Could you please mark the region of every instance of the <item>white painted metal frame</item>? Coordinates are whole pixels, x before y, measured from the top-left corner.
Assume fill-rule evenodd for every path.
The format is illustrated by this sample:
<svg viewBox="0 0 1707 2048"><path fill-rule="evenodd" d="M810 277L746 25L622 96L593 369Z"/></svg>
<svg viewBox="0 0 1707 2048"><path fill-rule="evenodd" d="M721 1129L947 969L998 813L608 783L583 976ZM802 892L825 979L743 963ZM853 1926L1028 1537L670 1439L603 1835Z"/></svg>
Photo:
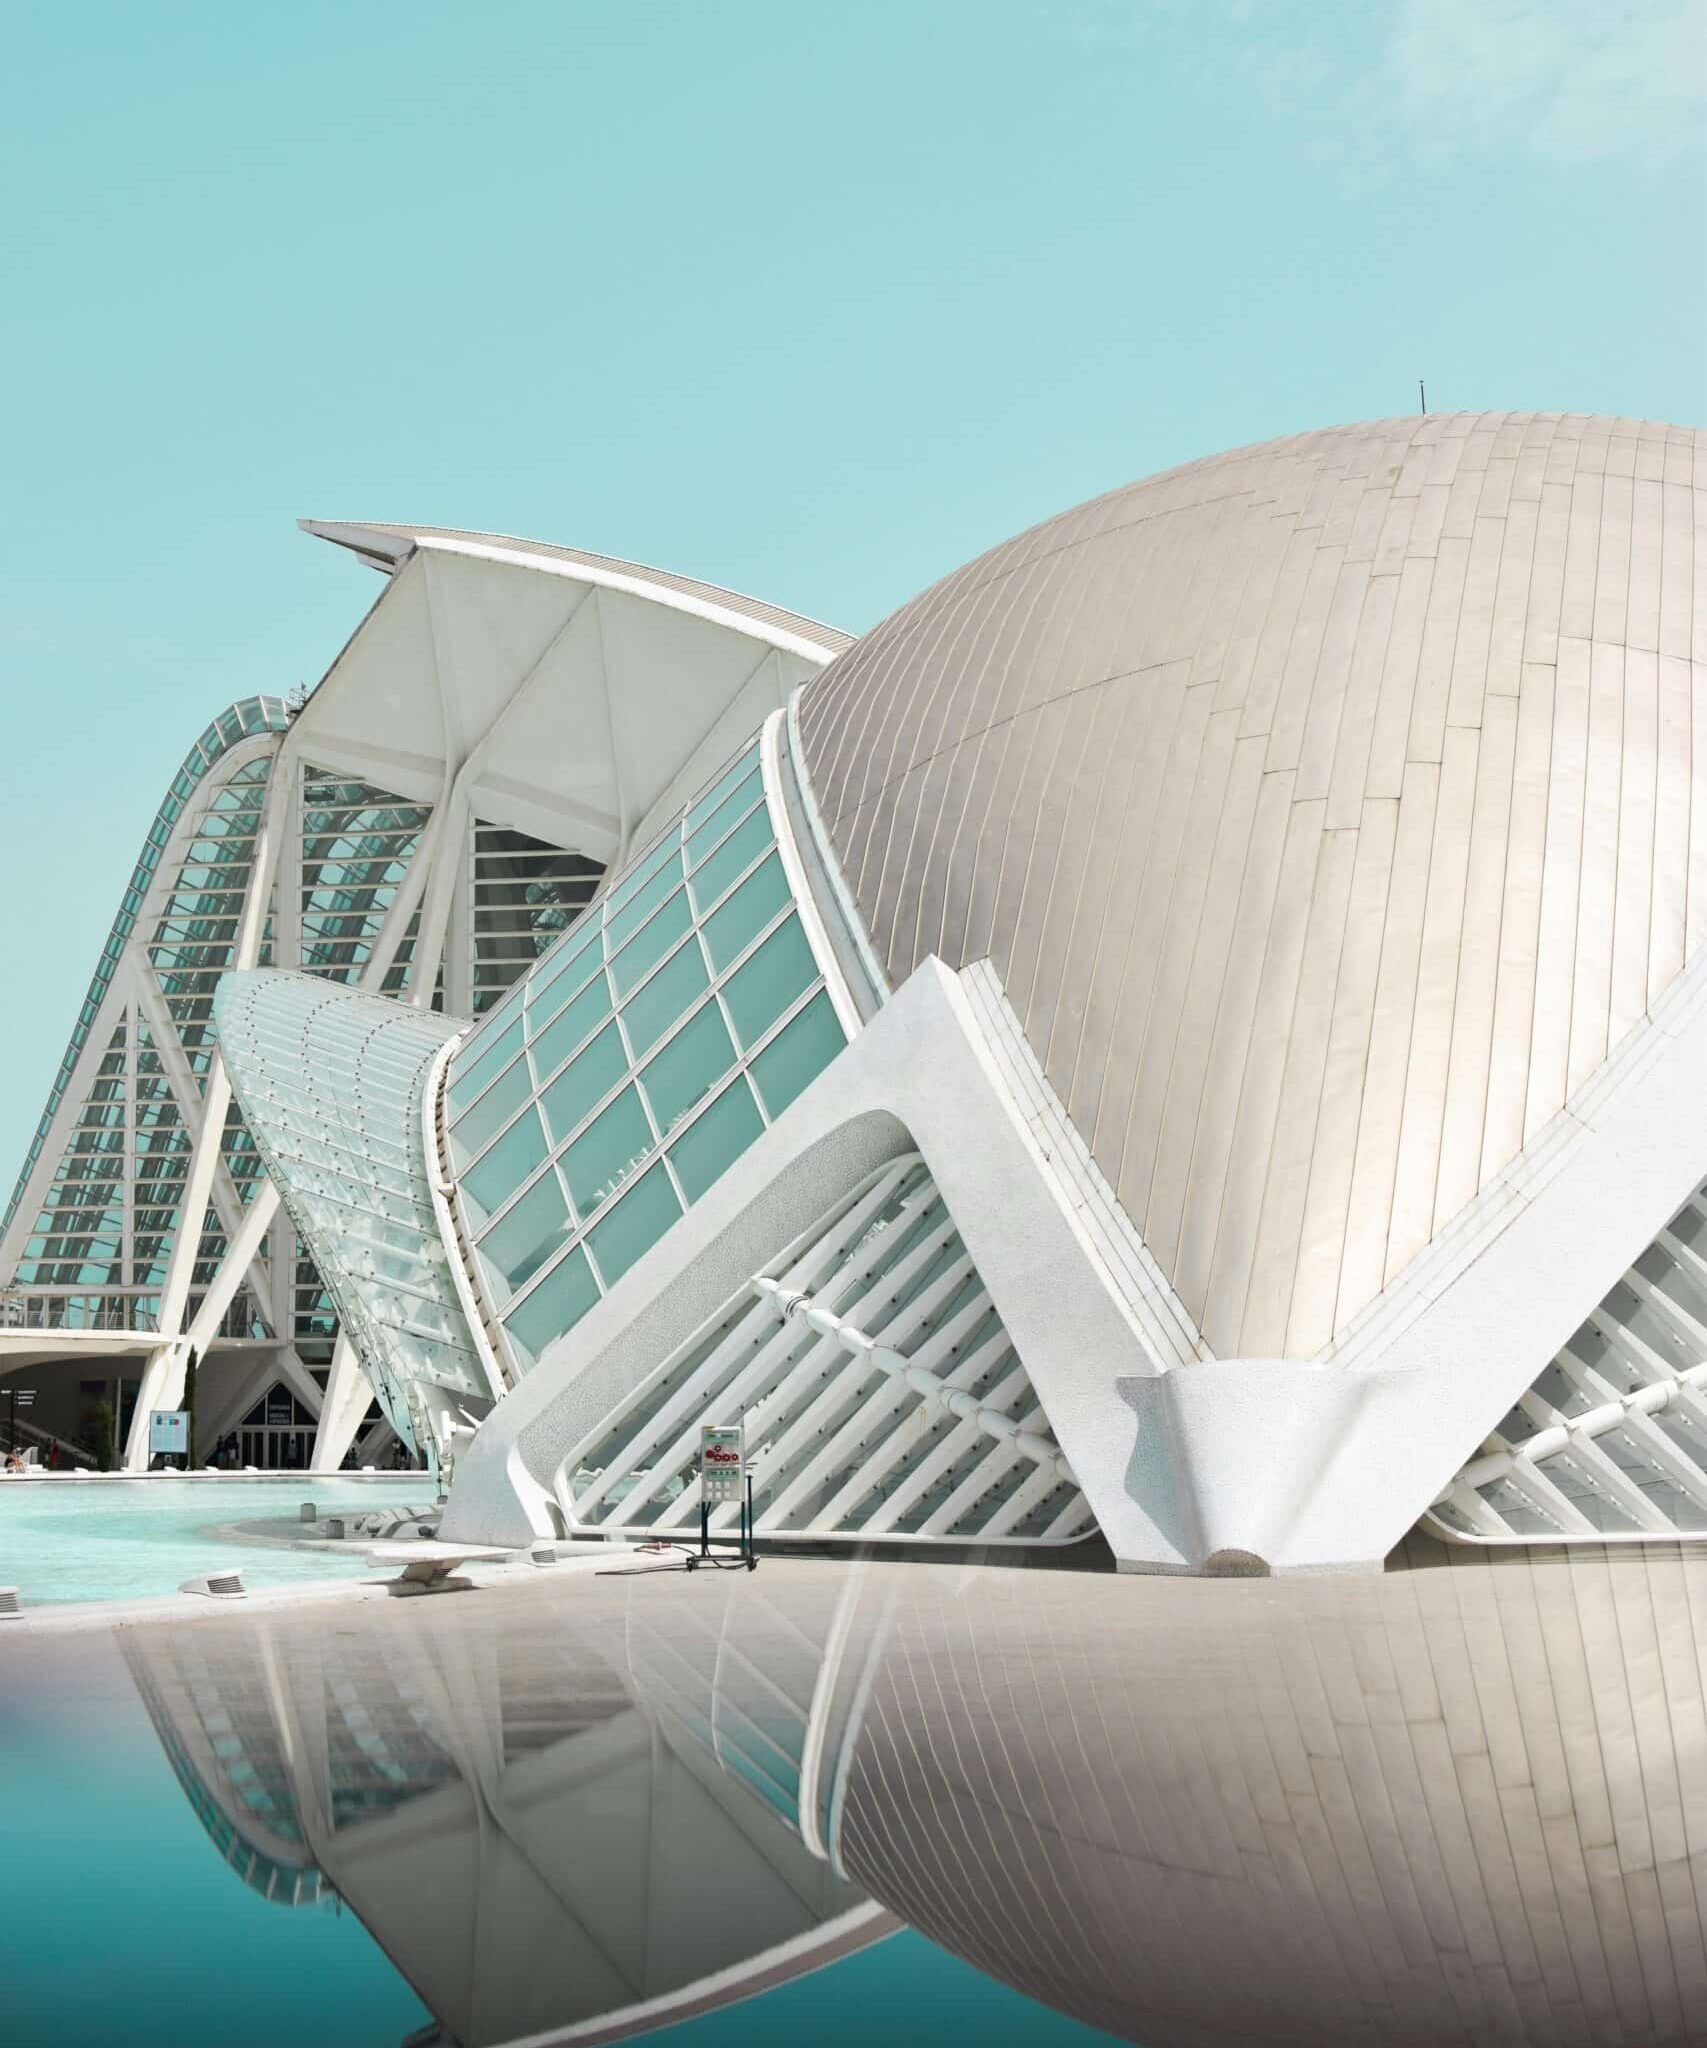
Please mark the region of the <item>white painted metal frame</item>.
<svg viewBox="0 0 1707 2048"><path fill-rule="evenodd" d="M743 1417L755 1476L756 1528L771 1540L1047 1544L1076 1541L1092 1532L1094 1521L988 1294L922 1159L911 1153L880 1170L750 1283L751 1306L736 1298L717 1316L711 1335L686 1347L559 1461L552 1487L569 1529L577 1533L681 1532L698 1512L698 1426L704 1417ZM738 1510L720 1506L712 1526L732 1527Z"/></svg>

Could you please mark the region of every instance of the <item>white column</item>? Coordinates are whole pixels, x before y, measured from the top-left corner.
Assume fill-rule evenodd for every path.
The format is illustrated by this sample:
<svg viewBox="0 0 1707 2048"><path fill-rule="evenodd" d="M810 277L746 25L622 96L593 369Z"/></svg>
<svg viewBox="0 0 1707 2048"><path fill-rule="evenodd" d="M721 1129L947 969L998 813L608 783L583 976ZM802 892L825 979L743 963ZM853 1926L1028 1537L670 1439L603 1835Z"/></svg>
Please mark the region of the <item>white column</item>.
<svg viewBox="0 0 1707 2048"><path fill-rule="evenodd" d="M311 1460L311 1470L336 1473L355 1439L373 1399L373 1389L349 1335L340 1331L335 1347Z"/></svg>

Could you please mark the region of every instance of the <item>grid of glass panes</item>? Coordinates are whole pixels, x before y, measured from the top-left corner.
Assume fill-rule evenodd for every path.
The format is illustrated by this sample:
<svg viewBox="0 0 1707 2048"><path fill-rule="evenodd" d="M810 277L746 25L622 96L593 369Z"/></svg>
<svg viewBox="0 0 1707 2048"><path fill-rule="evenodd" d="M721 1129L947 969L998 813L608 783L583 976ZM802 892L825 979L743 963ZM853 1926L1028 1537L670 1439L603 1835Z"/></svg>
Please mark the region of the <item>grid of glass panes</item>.
<svg viewBox="0 0 1707 2048"><path fill-rule="evenodd" d="M461 1046L451 1063L446 1103L450 1153L463 1227L478 1250L481 1280L523 1372L671 1226L846 1043L789 891L762 785L756 742L739 756L658 840L631 862L605 895Z"/></svg>
<svg viewBox="0 0 1707 2048"><path fill-rule="evenodd" d="M126 1030L122 1019L99 1062L97 1073L64 1148L54 1178L14 1276L19 1284L57 1287L83 1285L123 1287L127 1277L124 1266Z"/></svg>
<svg viewBox="0 0 1707 2048"><path fill-rule="evenodd" d="M351 983L359 977L432 812L429 805L409 802L355 779L306 764L302 772L301 963L304 971Z"/></svg>
<svg viewBox="0 0 1707 2048"><path fill-rule="evenodd" d="M261 696L241 700L224 711L205 730L182 762L151 824L80 1009L29 1150L0 1223L0 1233L8 1228L98 1013L173 828L210 769L230 750L256 735L281 732L290 721L287 707L281 698Z"/></svg>
<svg viewBox="0 0 1707 2048"><path fill-rule="evenodd" d="M432 1203L420 1137L421 1106L427 1072L455 1025L430 1012L297 976L228 976L216 999L221 1045L249 1125L272 1166L303 1247L330 1281L336 1304L399 1436L414 1438L410 1384L422 1380L466 1396L489 1398L489 1383L456 1294Z"/></svg>
<svg viewBox="0 0 1707 2048"><path fill-rule="evenodd" d="M604 873L600 862L539 840L516 829L475 821L472 833L472 1013L479 1018L494 1006L504 992L554 944L587 907Z"/></svg>

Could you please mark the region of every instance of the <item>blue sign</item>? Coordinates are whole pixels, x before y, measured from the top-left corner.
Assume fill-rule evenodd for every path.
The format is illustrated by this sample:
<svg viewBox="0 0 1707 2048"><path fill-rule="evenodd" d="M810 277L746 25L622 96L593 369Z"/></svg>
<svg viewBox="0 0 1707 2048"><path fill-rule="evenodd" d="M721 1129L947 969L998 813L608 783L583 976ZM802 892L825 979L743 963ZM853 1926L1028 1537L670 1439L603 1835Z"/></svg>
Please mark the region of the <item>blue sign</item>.
<svg viewBox="0 0 1707 2048"><path fill-rule="evenodd" d="M149 1440L150 1453L187 1453L189 1416L187 1411L156 1411L150 1413Z"/></svg>

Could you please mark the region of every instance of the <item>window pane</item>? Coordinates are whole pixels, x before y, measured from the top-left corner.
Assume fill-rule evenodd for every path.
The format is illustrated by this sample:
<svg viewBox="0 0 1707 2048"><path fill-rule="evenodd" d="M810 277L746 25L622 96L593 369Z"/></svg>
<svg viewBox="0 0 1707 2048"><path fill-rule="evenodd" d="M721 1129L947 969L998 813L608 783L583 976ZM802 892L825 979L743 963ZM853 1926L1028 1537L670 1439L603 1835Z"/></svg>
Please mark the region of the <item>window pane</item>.
<svg viewBox="0 0 1707 2048"><path fill-rule="evenodd" d="M666 1133L685 1111L718 1083L736 1063L735 1052L718 1006L712 1002L701 1009L644 1070L642 1078L659 1130Z"/></svg>
<svg viewBox="0 0 1707 2048"><path fill-rule="evenodd" d="M752 813L694 872L690 882L697 908L702 915L731 884L773 842L768 811L761 808Z"/></svg>
<svg viewBox="0 0 1707 2048"><path fill-rule="evenodd" d="M738 1076L729 1089L705 1110L670 1150L670 1157L689 1201L695 1200L759 1137L764 1125L745 1080Z"/></svg>
<svg viewBox="0 0 1707 2048"><path fill-rule="evenodd" d="M626 1003L621 1016L635 1057L643 1056L709 985L709 978L698 942L691 937Z"/></svg>
<svg viewBox="0 0 1707 2048"><path fill-rule="evenodd" d="M631 1086L602 1112L564 1156L563 1167L572 1198L583 1217L607 1194L653 1145L652 1133L636 1089Z"/></svg>
<svg viewBox="0 0 1707 2048"><path fill-rule="evenodd" d="M694 803L687 813L686 824L690 832L696 830L721 804L729 793L753 771L757 761L757 744L747 747L728 763L716 780Z"/></svg>
<svg viewBox="0 0 1707 2048"><path fill-rule="evenodd" d="M536 1112L530 1105L516 1122L457 1184L476 1229L521 1185L545 1156L545 1141Z"/></svg>
<svg viewBox="0 0 1707 2048"><path fill-rule="evenodd" d="M623 903L606 913L606 954L612 957L648 916L681 880L680 859L672 854L671 858L661 861L638 887L634 888Z"/></svg>
<svg viewBox="0 0 1707 2048"><path fill-rule="evenodd" d="M499 1131L531 1094L533 1083L525 1059L519 1059L511 1065L486 1093L462 1117L450 1131L450 1146L453 1164L459 1167L464 1164Z"/></svg>
<svg viewBox="0 0 1707 2048"><path fill-rule="evenodd" d="M756 764L751 774L700 823L692 825L686 844L687 863L690 868L708 853L753 805L763 801L762 778Z"/></svg>
<svg viewBox="0 0 1707 2048"><path fill-rule="evenodd" d="M635 1185L588 1234L588 1240L607 1289L667 1230L682 1210L661 1160L645 1173Z"/></svg>
<svg viewBox="0 0 1707 2048"><path fill-rule="evenodd" d="M661 863L676 854L679 849L679 837L677 827L673 824L642 853L637 856L627 872L612 887L605 907L608 912L614 912L626 906L633 897L658 870Z"/></svg>
<svg viewBox="0 0 1707 2048"><path fill-rule="evenodd" d="M753 1061L751 1073L769 1117L776 1118L844 1047L846 1041L827 994L820 992Z"/></svg>
<svg viewBox="0 0 1707 2048"><path fill-rule="evenodd" d="M779 855L773 853L705 923L704 940L715 970L722 972L790 899Z"/></svg>
<svg viewBox="0 0 1707 2048"><path fill-rule="evenodd" d="M750 1048L774 1020L817 978L817 967L797 918L790 916L761 946L724 987L724 996L742 1046Z"/></svg>
<svg viewBox="0 0 1707 2048"><path fill-rule="evenodd" d="M551 954L528 985L527 1006L529 1030L537 1030L560 1002L582 985L591 970L602 963L602 949L599 943L599 920L595 918L574 928L574 933Z"/></svg>
<svg viewBox="0 0 1707 2048"><path fill-rule="evenodd" d="M549 1342L574 1326L600 1296L584 1251L577 1248L546 1276L532 1293L504 1318L504 1327L524 1369L532 1365Z"/></svg>
<svg viewBox="0 0 1707 2048"><path fill-rule="evenodd" d="M567 1138L626 1071L629 1063L614 1022L607 1026L544 1091L540 1099L553 1145Z"/></svg>
<svg viewBox="0 0 1707 2048"><path fill-rule="evenodd" d="M453 1118L490 1082L520 1047L520 1022L514 1022L498 1033L483 1050L474 1047L474 1057L469 1059L466 1048L452 1056L452 1072L446 1095L447 1106Z"/></svg>
<svg viewBox="0 0 1707 2048"><path fill-rule="evenodd" d="M533 1041L532 1049L535 1070L541 1077L549 1075L608 1013L611 1007L607 976L601 971L593 982L583 989Z"/></svg>
<svg viewBox="0 0 1707 2048"><path fill-rule="evenodd" d="M562 1244L571 1227L566 1205L554 1172L547 1172L480 1242L479 1250L500 1305L527 1282Z"/></svg>
<svg viewBox="0 0 1707 2048"><path fill-rule="evenodd" d="M680 888L612 961L611 972L618 999L622 1000L653 965L685 934L691 921L686 891Z"/></svg>

